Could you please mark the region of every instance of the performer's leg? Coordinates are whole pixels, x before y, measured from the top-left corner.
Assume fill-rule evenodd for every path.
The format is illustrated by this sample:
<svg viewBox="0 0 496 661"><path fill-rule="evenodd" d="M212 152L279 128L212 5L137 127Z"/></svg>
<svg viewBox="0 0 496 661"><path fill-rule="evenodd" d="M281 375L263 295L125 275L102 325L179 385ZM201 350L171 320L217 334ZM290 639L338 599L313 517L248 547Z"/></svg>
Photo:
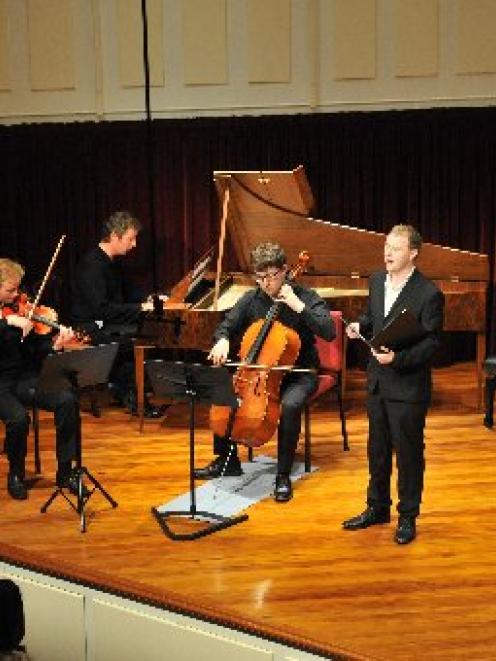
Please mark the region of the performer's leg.
<svg viewBox="0 0 496 661"><path fill-rule="evenodd" d="M391 506L390 486L392 466L392 443L388 417L384 402L380 394L369 394L367 401L367 409L369 424L368 449L369 475L369 483L367 493L367 504L377 512L388 513Z"/></svg>
<svg viewBox="0 0 496 661"><path fill-rule="evenodd" d="M237 443L230 443L227 439L216 434L214 434L213 439L213 453L218 456L222 456L226 457L230 454L231 446L234 446L230 456L238 456Z"/></svg>
<svg viewBox="0 0 496 661"><path fill-rule="evenodd" d="M41 409L53 412L56 430L56 448L57 466L56 481L59 486L67 487L76 495L78 487L77 477L73 471L76 458L77 440L79 425L79 405L75 393L71 390L62 390L55 392L47 392L37 389L37 378L28 378L19 382L16 393L26 405L34 404Z"/></svg>
<svg viewBox="0 0 496 661"><path fill-rule="evenodd" d="M426 403L406 403L389 401L386 405L390 422L392 442L395 448L398 473L398 495L399 499L397 508L400 515L415 518L419 514L423 484L423 479L425 466L424 453L424 430L427 407Z"/></svg>
<svg viewBox="0 0 496 661"><path fill-rule="evenodd" d="M314 374L306 373L293 373L287 376L281 387L281 415L278 430L278 461L276 481L274 495L276 502L287 502L292 496L292 488L290 476L301 428L301 417L305 403L317 387L317 380Z"/></svg>
<svg viewBox="0 0 496 661"><path fill-rule="evenodd" d="M367 401L367 409L369 425L369 432L367 449L368 453L369 473L369 482L367 490L367 508L360 514L345 520L342 524L344 529L354 531L364 529L374 525L388 523L390 519L390 509L391 505L390 488L392 465L392 447L390 427L385 403L378 392L369 394Z"/></svg>
<svg viewBox="0 0 496 661"><path fill-rule="evenodd" d="M494 423L493 412L494 414L494 399L496 387L496 376L493 376L486 378L485 385L485 414L483 422L484 425L489 428L492 428Z"/></svg>
<svg viewBox="0 0 496 661"><path fill-rule="evenodd" d="M216 456L210 463L203 467L195 469L194 474L196 479L210 479L219 477L222 475L227 477L232 476L239 476L243 474L240 461L238 455L237 444L229 441L225 438L214 434L213 443L213 452Z"/></svg>
<svg viewBox="0 0 496 661"><path fill-rule="evenodd" d="M0 390L0 418L6 425L6 451L9 463L9 470L7 484L8 492L12 498L22 500L27 498L27 491L24 483L25 469L25 460L27 449L27 438L29 431L29 418L26 409L18 399L11 392L7 387Z"/></svg>

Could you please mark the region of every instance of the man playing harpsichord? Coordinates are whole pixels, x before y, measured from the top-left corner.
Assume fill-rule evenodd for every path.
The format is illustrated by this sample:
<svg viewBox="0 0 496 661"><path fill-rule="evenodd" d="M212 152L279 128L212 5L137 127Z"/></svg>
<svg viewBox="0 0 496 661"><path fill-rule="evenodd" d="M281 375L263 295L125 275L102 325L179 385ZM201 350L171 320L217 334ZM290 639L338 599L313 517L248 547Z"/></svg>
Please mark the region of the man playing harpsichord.
<svg viewBox="0 0 496 661"><path fill-rule="evenodd" d="M153 304L148 299L143 301L143 294L124 275L121 259L136 247L138 235L141 229L141 222L127 211L116 211L103 221L101 232L101 239L98 245L83 255L77 266L72 288L71 311L71 319L73 324L87 333L95 344L119 343L119 352L111 374L112 389L116 402L127 406L131 412L136 413L136 393L134 381L133 340L142 313L153 310ZM161 411L146 400L145 405L145 417L160 417Z"/></svg>

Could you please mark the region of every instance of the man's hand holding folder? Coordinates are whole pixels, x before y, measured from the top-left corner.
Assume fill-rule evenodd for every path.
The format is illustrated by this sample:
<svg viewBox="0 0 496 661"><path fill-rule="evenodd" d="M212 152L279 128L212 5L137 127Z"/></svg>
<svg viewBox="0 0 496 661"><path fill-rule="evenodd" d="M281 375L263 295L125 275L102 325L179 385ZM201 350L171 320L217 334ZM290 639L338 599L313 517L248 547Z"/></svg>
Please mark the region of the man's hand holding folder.
<svg viewBox="0 0 496 661"><path fill-rule="evenodd" d="M347 335L352 339L361 339L369 348L378 361L382 364L389 364L394 360L395 352L413 344L426 335L427 331L414 316L411 311L407 309L403 309L401 313L395 317L380 331L370 340L368 340L360 334L358 322L347 323L346 326Z"/></svg>

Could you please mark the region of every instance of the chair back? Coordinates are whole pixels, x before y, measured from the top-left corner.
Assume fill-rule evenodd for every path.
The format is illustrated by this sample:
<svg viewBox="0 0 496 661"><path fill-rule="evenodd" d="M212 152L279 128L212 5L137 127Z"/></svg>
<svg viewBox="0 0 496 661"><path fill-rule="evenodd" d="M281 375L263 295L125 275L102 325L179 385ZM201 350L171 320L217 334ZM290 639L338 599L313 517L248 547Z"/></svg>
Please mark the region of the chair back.
<svg viewBox="0 0 496 661"><path fill-rule="evenodd" d="M330 314L335 326L336 336L332 341L328 341L316 336L316 346L319 356L322 371L341 372L343 364L343 338L344 340L342 317L342 311L330 310Z"/></svg>

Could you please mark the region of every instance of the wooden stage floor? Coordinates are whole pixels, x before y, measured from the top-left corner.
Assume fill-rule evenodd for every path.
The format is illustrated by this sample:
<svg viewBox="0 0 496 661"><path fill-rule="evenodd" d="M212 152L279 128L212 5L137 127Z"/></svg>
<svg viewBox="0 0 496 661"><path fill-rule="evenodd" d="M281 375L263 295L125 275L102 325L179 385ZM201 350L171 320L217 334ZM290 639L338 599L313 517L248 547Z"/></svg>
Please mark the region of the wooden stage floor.
<svg viewBox="0 0 496 661"><path fill-rule="evenodd" d="M114 511L98 493L90 500L88 533L80 534L77 517L61 498L43 515L39 510L53 489L54 466L53 431L50 416L42 415L42 477L32 486L28 502L13 502L6 493L6 459L0 459L1 559L269 638L328 657L338 649L344 658L399 659L492 659L496 657L496 534L496 433L482 427L482 414L474 412L475 384L472 366L462 365L435 371L436 396L426 429L427 466L424 502L415 543L399 548L392 540L395 522L355 533L341 530L341 520L362 510L367 477L366 446L366 420L362 398L363 375L357 373L350 378L351 400L348 413L351 452L342 452L337 412L330 415L320 408L313 415L313 460L320 470L296 483L294 500L287 504L276 504L270 498L248 509L249 521L195 541L177 542L165 537L149 510L188 490L187 410L180 405L171 412L164 427L147 421L144 434L138 434L136 420L116 409L106 409L100 420L84 414L84 462L120 504ZM204 415L200 415L197 437L197 465L210 459L210 438ZM262 452L274 453L273 444L266 445Z"/></svg>

